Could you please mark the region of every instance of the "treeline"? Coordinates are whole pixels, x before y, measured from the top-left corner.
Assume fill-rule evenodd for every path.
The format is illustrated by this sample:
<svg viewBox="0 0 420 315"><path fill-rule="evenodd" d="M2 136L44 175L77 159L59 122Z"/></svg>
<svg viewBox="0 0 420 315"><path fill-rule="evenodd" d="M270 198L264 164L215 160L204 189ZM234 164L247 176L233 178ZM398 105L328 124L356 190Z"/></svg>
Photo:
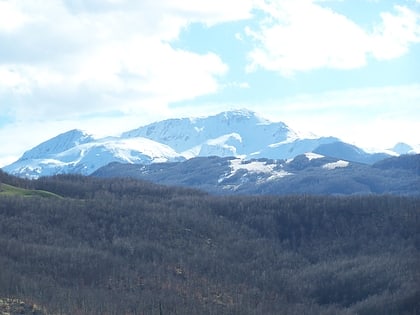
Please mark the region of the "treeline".
<svg viewBox="0 0 420 315"><path fill-rule="evenodd" d="M0 182L25 188L45 190L58 194L63 198L0 196L0 296L19 298L43 305L53 314L313 314L390 314L415 315L420 311L419 263L420 243L420 198L386 196L320 197L309 196L267 197L246 196L238 197L214 197L192 189L171 188L129 179L106 180L64 175L28 181L15 178L0 172Z"/></svg>

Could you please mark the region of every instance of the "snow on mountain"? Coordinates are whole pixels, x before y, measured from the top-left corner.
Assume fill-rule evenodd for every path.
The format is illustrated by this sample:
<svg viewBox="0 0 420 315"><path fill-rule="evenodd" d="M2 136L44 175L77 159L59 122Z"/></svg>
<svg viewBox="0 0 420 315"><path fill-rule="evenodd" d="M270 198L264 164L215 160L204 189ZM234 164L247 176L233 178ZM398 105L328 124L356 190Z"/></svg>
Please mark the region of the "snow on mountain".
<svg viewBox="0 0 420 315"><path fill-rule="evenodd" d="M281 122L273 123L261 117L253 111L245 110L239 110L224 112L217 115L201 118L196 118L172 119L151 124L122 134L122 137L126 138L142 136L167 145L168 145L178 152L188 155L192 152L201 156L216 155L230 153L236 156L241 155L249 155L271 144L297 138L297 134L285 124Z"/></svg>
<svg viewBox="0 0 420 315"><path fill-rule="evenodd" d="M242 139L240 135L236 133L228 134L215 139L211 139L202 144L198 146L200 148L198 156L218 156L223 157L234 156L238 156L238 150L242 145ZM183 153L190 152L188 151Z"/></svg>
<svg viewBox="0 0 420 315"><path fill-rule="evenodd" d="M394 147L389 149L389 151L394 152L398 155L405 154L414 154L416 153L414 148L411 146L405 143L399 142Z"/></svg>
<svg viewBox="0 0 420 315"><path fill-rule="evenodd" d="M338 139L334 137L319 137L321 138L305 139L291 139L277 143L271 144L265 148L261 151L253 155L253 157L279 159L290 159L295 157L309 152L313 152L319 147L324 144L329 144L338 141Z"/></svg>
<svg viewBox="0 0 420 315"><path fill-rule="evenodd" d="M287 172L282 169L279 169L279 165L277 161L263 160L257 160L247 161L237 158L239 159L233 159L230 161L231 173L226 176L225 175L225 179L233 176L239 171L244 170L249 173L260 174L270 174L269 180L276 178L280 178L285 176L292 175L292 173Z"/></svg>
<svg viewBox="0 0 420 315"><path fill-rule="evenodd" d="M35 147L29 151L25 152L21 159L30 159L45 158L48 156L53 156L58 153L65 151L75 146L93 141L92 136L80 130L74 129L56 136L51 139L46 141Z"/></svg>
<svg viewBox="0 0 420 315"><path fill-rule="evenodd" d="M354 145L343 142L338 140L338 141L324 143L312 151L315 153L340 159L356 162L368 164L372 164L378 161L386 158L391 155L384 153L368 153L358 147Z"/></svg>
<svg viewBox="0 0 420 315"><path fill-rule="evenodd" d="M304 154L306 158L310 161L316 159L320 159L325 157L325 156L318 154L310 152Z"/></svg>
<svg viewBox="0 0 420 315"><path fill-rule="evenodd" d="M324 169L333 170L337 168L344 168L349 166L349 162L347 161L339 160L339 161L328 163L322 166Z"/></svg>
<svg viewBox="0 0 420 315"><path fill-rule="evenodd" d="M229 168L231 169L218 178L218 185L222 186L224 190L236 190L242 185L247 182L255 182L256 185L269 181L277 180L286 176L294 175L288 172L283 169L283 164L278 161L265 159L259 160L246 160L241 158L230 159ZM250 180L250 177L254 177L255 175L256 179Z"/></svg>
<svg viewBox="0 0 420 315"><path fill-rule="evenodd" d="M334 137L303 137L291 129L282 122L271 122L261 117L254 112L244 109L224 112L213 116L196 118L171 119L153 123L124 133L119 137L111 137L96 139L80 130L72 130L57 136L43 143L24 153L19 160L4 168L5 171L18 176L35 178L41 176L52 175L62 173L73 173L89 175L99 168L111 162L116 162L138 164L148 164L160 162L178 161L191 158L212 156L241 158L246 160L263 158L276 160L283 159L292 159L296 156L306 154L308 159L314 159L329 156L347 161L355 161L369 163L373 163L386 156L385 154L375 155L369 154L354 146L342 142ZM270 170L274 175L276 170ZM278 176L285 175L279 172Z"/></svg>
<svg viewBox="0 0 420 315"><path fill-rule="evenodd" d="M30 178L36 178L40 176L48 176L63 173L74 173L86 175L90 174L99 168L112 162L133 163L141 163L146 164L157 162L179 161L185 159L169 147L151 140L139 137L130 139L110 138L95 140L89 136L90 142L85 143L73 142L73 148L68 141L61 147L55 142L50 140L34 148L36 152L29 151L23 155L23 157L14 163L4 168L5 171L19 176ZM48 153L43 156L38 153L42 150L38 149L41 148ZM53 144L52 149L49 150L48 143Z"/></svg>
<svg viewBox="0 0 420 315"><path fill-rule="evenodd" d="M330 157L322 157L309 153L297 156L289 161L268 159L248 159L229 157L196 157L181 162L167 163L157 163L146 165L111 163L94 172L93 176L106 178L123 177L130 177L167 185L191 187L218 194L265 194L274 195L301 194L332 194L336 195L375 194L420 195L420 155L405 155L386 159L372 165L351 162Z"/></svg>

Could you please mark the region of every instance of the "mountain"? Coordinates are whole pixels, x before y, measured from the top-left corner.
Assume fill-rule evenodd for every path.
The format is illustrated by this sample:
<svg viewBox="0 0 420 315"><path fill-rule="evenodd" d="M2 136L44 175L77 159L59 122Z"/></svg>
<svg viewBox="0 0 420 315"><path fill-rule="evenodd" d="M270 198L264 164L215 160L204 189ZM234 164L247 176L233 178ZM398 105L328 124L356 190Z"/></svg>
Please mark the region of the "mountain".
<svg viewBox="0 0 420 315"><path fill-rule="evenodd" d="M420 195L420 155L401 156L381 161L373 165L346 161L313 153L298 156L290 160L255 159L249 160L231 157L199 157L176 163L159 163L147 165L112 163L97 170L92 176L105 178L114 177L128 177L150 181L160 184L198 188L211 193L222 194L265 194L274 195L297 194L328 194L332 195L377 194Z"/></svg>
<svg viewBox="0 0 420 315"><path fill-rule="evenodd" d="M345 159L350 161L368 164L371 164L389 157L389 155L385 153L368 153L354 145L353 145L339 141L334 142L322 144L316 148L313 152L324 155L337 158L341 158L345 157Z"/></svg>
<svg viewBox="0 0 420 315"><path fill-rule="evenodd" d="M394 157L382 160L374 164L373 167L378 168L384 170L392 170L397 169L409 171L411 173L420 176L420 154L410 154L408 155L402 155L398 157Z"/></svg>
<svg viewBox="0 0 420 315"><path fill-rule="evenodd" d="M96 139L78 130L73 130L57 136L37 146L31 150L26 152L18 161L4 168L4 171L23 177L30 178L37 178L40 176L46 176L64 173L73 173L86 175L90 174L97 169L111 162L138 163L149 163L156 162L175 161L184 159L171 148L163 144L141 137L127 139L110 137L101 139Z"/></svg>
<svg viewBox="0 0 420 315"><path fill-rule="evenodd" d="M399 142L393 148L389 149L389 150L398 154L411 154L414 152L414 148L411 146L405 143Z"/></svg>
<svg viewBox="0 0 420 315"><path fill-rule="evenodd" d="M91 136L80 130L74 129L59 135L49 140L44 142L30 150L24 153L21 160L26 160L44 158L53 158L55 155L70 149L76 146L91 142L93 139Z"/></svg>
<svg viewBox="0 0 420 315"><path fill-rule="evenodd" d="M194 118L171 119L153 123L124 133L118 137L109 137L97 139L79 130L72 130L57 136L43 143L24 153L20 159L4 168L5 172L22 177L33 178L64 173L73 173L87 175L91 174L101 167L113 162L140 164L149 164L163 162L172 162L199 157L217 156L222 157L239 157L247 160L260 158L277 159L290 159L305 153L314 152L344 160L371 164L389 155L382 154L370 154L356 147L345 143L334 137L304 137L300 136L283 122L271 122L263 118L254 112L244 109L224 112L213 116Z"/></svg>
<svg viewBox="0 0 420 315"><path fill-rule="evenodd" d="M274 123L262 118L254 112L244 109L239 110L224 112L214 116L199 118L172 119L151 124L122 134L123 138L140 137L145 137L167 145L187 157L216 155L221 156L235 156L242 155L249 156L272 144L281 142L294 140L298 138L297 134L285 124L281 122Z"/></svg>

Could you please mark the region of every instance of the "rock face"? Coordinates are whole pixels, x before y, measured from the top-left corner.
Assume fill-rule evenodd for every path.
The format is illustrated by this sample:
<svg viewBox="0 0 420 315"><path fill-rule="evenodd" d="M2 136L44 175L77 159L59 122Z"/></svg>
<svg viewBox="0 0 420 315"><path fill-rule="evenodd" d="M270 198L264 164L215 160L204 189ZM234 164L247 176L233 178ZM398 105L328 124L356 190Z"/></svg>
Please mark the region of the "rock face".
<svg viewBox="0 0 420 315"><path fill-rule="evenodd" d="M28 304L21 300L13 298L0 298L0 314L5 315L18 315L16 314L23 315L45 315L47 314L43 309L38 306L34 304Z"/></svg>
<svg viewBox="0 0 420 315"><path fill-rule="evenodd" d="M357 147L345 143L334 137L314 137L306 138L300 136L283 122L271 122L248 110L235 110L221 113L213 116L198 118L171 119L158 122L123 133L120 137L109 137L97 139L79 130L72 130L57 136L43 143L24 153L20 159L10 165L4 167L4 171L17 176L31 178L66 173L89 175L101 167L113 162L137 164L146 164L181 161L196 157L208 157L213 156L249 159L265 158L272 159L290 159L302 154L313 152L343 160L371 164L387 156L383 154L370 154Z"/></svg>

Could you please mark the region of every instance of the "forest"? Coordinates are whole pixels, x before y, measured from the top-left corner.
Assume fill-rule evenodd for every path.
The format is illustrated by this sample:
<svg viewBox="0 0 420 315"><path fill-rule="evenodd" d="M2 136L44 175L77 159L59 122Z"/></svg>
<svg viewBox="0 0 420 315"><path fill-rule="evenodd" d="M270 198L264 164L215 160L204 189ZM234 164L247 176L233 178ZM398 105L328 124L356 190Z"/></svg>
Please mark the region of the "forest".
<svg viewBox="0 0 420 315"><path fill-rule="evenodd" d="M328 196L295 195L287 196L215 196L193 189L163 186L127 178L103 179L71 175L61 175L33 180L19 179L0 171L0 298L18 299L42 306L48 314L141 314L154 315L181 314L293 315L342 314L417 315L420 311L420 198L384 195Z"/></svg>

